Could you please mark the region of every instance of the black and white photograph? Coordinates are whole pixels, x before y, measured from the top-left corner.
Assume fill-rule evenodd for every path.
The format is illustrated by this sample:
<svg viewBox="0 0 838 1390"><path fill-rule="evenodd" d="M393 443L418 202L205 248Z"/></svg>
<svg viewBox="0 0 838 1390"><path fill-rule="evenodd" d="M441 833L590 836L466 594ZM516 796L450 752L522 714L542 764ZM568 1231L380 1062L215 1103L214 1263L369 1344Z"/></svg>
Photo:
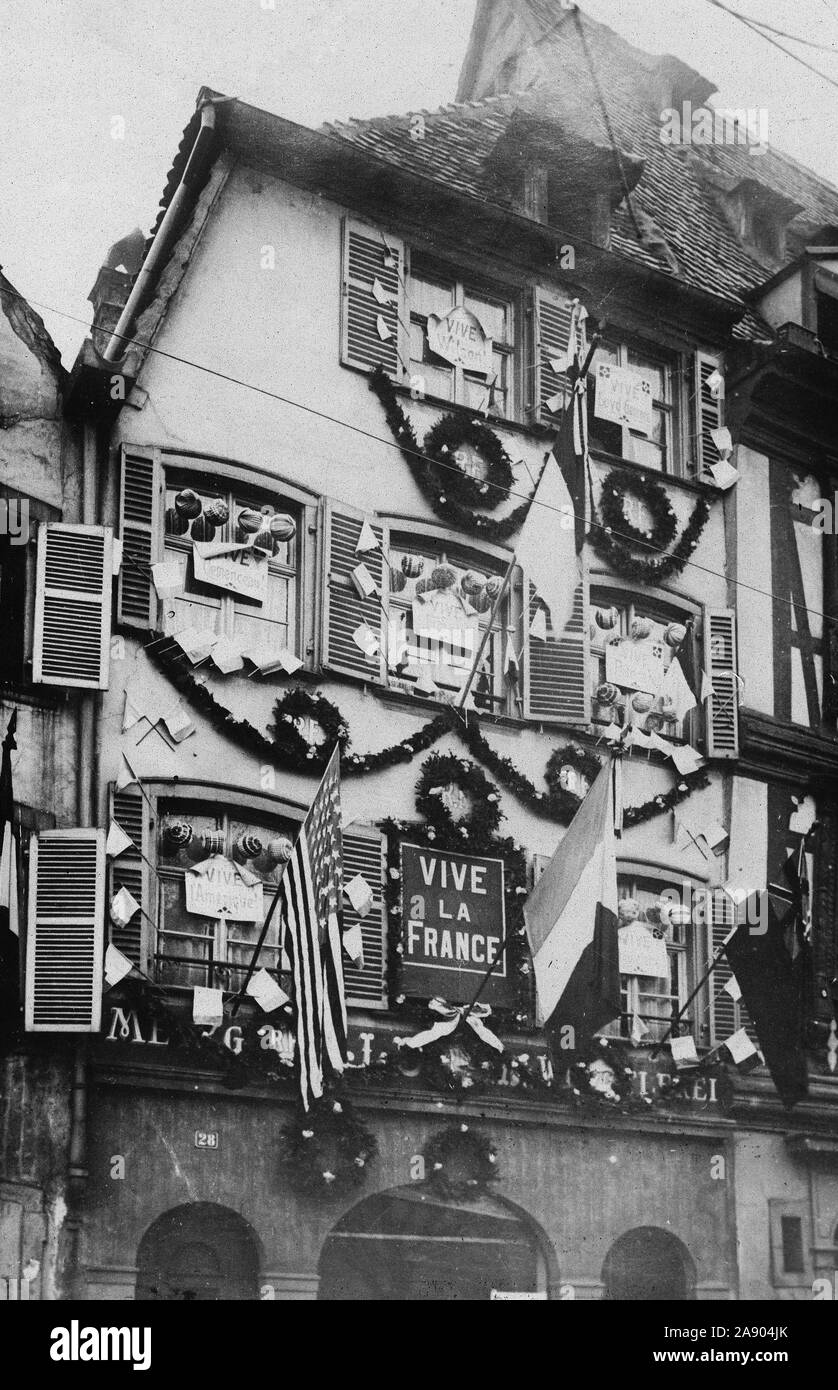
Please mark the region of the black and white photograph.
<svg viewBox="0 0 838 1390"><path fill-rule="evenodd" d="M8 1339L29 1324L45 1377L93 1362L143 1371L185 1368L218 1319L180 1303L556 1301L550 1330L622 1373L679 1363L794 1366L800 1342L831 1356L820 1308L838 1295L838 0L74 0L8 0L4 16L0 327L0 1323ZM242 1371L288 1320L262 1307L224 1334ZM626 1312L602 1303L690 1304Z"/></svg>

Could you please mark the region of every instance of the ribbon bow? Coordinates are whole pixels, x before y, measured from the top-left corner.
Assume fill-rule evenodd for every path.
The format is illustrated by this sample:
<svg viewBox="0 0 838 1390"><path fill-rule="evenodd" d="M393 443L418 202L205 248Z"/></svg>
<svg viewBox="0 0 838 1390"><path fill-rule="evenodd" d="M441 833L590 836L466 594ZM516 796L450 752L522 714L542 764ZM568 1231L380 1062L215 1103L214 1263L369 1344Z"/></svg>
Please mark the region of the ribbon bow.
<svg viewBox="0 0 838 1390"><path fill-rule="evenodd" d="M429 1010L441 1016L440 1021L435 1023L428 1029L404 1040L404 1045L413 1049L419 1049L430 1043L453 1033L464 1019L480 1039L497 1051L504 1051L504 1046L500 1039L483 1023L491 1014L491 1007L485 1004L475 1003L469 1009L468 1005L456 1006L448 1004L444 999L437 997L429 1001Z"/></svg>

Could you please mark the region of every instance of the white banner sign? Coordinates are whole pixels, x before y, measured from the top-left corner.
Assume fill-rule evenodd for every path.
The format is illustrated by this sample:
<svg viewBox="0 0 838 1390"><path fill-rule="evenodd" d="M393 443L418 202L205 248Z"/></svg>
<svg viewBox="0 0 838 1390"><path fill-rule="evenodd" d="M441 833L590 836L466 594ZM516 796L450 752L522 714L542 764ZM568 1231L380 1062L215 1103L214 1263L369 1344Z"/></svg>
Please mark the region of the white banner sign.
<svg viewBox="0 0 838 1390"><path fill-rule="evenodd" d="M653 427L653 378L634 369L618 367L610 363L598 363L597 368L595 395L595 413L597 417L617 423L651 437Z"/></svg>
<svg viewBox="0 0 838 1390"><path fill-rule="evenodd" d="M618 931L619 974L665 979L669 977L669 966L665 940L654 936L650 930L639 924L632 924Z"/></svg>
<svg viewBox="0 0 838 1390"><path fill-rule="evenodd" d="M427 322L428 343L432 352L464 370L489 376L493 374L492 340L486 336L479 321L471 311L460 306L451 310L444 316L429 315Z"/></svg>
<svg viewBox="0 0 838 1390"><path fill-rule="evenodd" d="M412 630L416 635L463 649L472 654L476 651L479 628L479 620L476 614L466 612L463 605L452 590L430 591L414 601L412 607Z"/></svg>
<svg viewBox="0 0 838 1390"><path fill-rule="evenodd" d="M197 581L237 594L262 604L267 596L268 566L266 558L258 558L251 549L243 547L236 549L234 553L211 556L204 555L196 542L193 548L194 575Z"/></svg>
<svg viewBox="0 0 838 1390"><path fill-rule="evenodd" d="M250 886L244 883L233 864L218 857L202 873L187 872L185 876L186 892L186 910L190 913L207 917L225 917L236 921L261 922L264 917L263 888L261 882Z"/></svg>
<svg viewBox="0 0 838 1390"><path fill-rule="evenodd" d="M662 643L642 640L638 641L627 640L608 644L605 649L606 680L622 687L654 694L658 694L665 672L663 661L664 648Z"/></svg>

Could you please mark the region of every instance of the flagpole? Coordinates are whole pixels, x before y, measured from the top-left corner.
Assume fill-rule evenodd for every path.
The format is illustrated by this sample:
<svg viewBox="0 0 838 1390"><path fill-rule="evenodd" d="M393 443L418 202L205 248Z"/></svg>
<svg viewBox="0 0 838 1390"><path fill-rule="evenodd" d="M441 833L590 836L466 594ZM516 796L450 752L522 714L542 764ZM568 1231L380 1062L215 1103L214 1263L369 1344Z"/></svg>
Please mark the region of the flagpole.
<svg viewBox="0 0 838 1390"><path fill-rule="evenodd" d="M740 923L736 923L723 941L716 949L707 970L696 985L686 1001L672 1020L665 1034L658 1042L650 1055L650 1060L655 1060L664 1045L673 1034L673 1030L677 1027L682 1017L693 1001L709 979L713 971L720 962L728 944L739 928Z"/></svg>
<svg viewBox="0 0 838 1390"><path fill-rule="evenodd" d="M271 904L262 926L260 934L249 963L244 982L232 1001L231 1017L236 1018L242 1000L255 970L256 962L263 947L269 927L279 901L286 864L283 866L283 871ZM319 791L328 772L329 765L334 754L334 748L316 790ZM297 839L302 831L305 821L304 817ZM311 804L316 798L316 792Z"/></svg>

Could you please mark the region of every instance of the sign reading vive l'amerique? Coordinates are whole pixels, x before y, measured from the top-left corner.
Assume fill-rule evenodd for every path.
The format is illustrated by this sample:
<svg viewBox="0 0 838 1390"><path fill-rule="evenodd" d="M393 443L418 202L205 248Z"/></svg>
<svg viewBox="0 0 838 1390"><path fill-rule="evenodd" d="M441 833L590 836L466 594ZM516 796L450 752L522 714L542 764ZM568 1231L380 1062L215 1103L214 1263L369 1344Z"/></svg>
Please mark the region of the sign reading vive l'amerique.
<svg viewBox="0 0 838 1390"><path fill-rule="evenodd" d="M470 1003L484 974L499 956L505 932L503 861L481 856L469 856L402 843L401 850L403 949L403 986L405 994L424 997L439 996L451 1003ZM481 992L481 1003L514 1004L513 988L504 956Z"/></svg>

